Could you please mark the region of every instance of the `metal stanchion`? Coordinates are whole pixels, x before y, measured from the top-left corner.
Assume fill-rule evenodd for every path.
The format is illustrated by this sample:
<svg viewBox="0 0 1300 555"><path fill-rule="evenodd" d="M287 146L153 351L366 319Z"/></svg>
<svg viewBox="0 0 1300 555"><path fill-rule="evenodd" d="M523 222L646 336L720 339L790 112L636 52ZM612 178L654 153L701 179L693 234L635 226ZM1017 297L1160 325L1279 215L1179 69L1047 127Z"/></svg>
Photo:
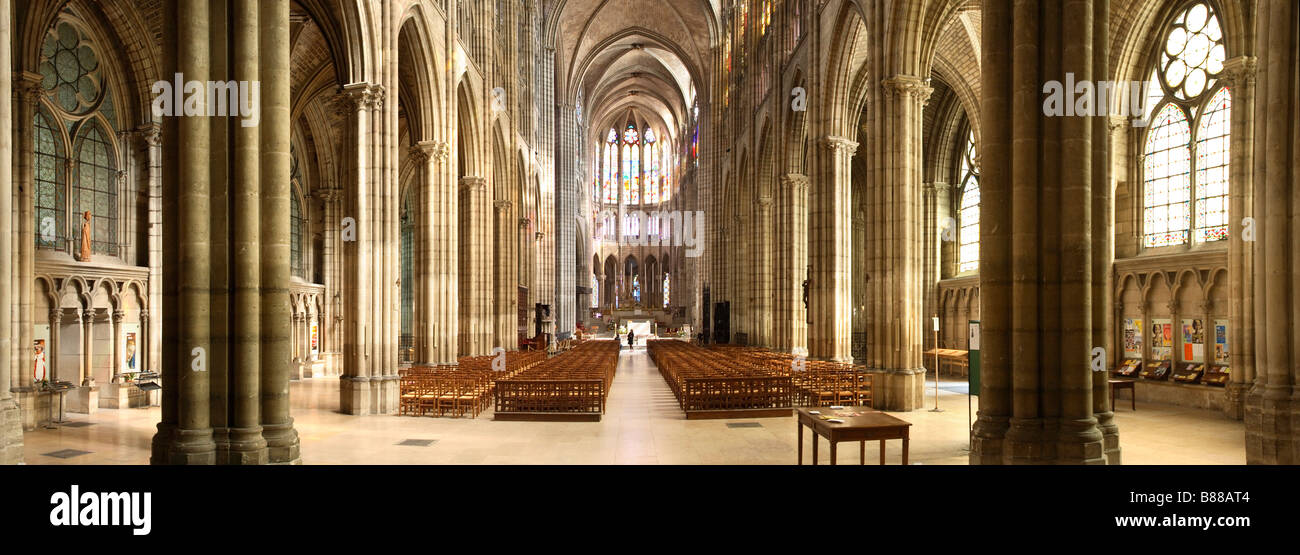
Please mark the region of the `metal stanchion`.
<svg viewBox="0 0 1300 555"><path fill-rule="evenodd" d="M938 403L939 399L939 332L939 319L937 315L932 318L932 326L934 334L934 350L935 372L935 387L934 391L935 399L935 407L929 412L944 412L939 407Z"/></svg>

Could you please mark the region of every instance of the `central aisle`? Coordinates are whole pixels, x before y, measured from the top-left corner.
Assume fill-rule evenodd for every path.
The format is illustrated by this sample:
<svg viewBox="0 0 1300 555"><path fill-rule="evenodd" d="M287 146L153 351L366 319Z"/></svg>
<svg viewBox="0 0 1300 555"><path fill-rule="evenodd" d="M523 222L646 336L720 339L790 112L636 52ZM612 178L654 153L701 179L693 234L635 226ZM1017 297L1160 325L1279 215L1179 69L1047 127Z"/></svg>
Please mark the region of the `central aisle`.
<svg viewBox="0 0 1300 555"><path fill-rule="evenodd" d="M401 416L352 416L339 413L339 379L321 378L291 382L292 414L302 442L303 464L795 464L796 429L793 417L687 421L643 345L621 351L619 365L602 422L494 422L490 410L473 419ZM1245 464L1241 422L1228 420L1217 412L1141 403L1136 413L1122 406L1118 415L1126 464ZM101 411L93 415L68 414L68 419L78 426L25 433L25 460L30 464L148 464L150 442L161 414L157 408ZM966 464L966 396L960 392L962 382L949 382L940 389L943 412L918 411L894 414L912 423L911 461L927 464ZM858 450L846 444L841 450L839 464L858 464ZM899 464L900 444L894 440L887 448L889 464ZM83 453L69 458L48 455L68 448ZM868 446L868 464L875 464L876 446ZM927 389L926 408L934 406L931 390ZM806 433L805 451L812 446ZM823 458L828 451L822 441Z"/></svg>

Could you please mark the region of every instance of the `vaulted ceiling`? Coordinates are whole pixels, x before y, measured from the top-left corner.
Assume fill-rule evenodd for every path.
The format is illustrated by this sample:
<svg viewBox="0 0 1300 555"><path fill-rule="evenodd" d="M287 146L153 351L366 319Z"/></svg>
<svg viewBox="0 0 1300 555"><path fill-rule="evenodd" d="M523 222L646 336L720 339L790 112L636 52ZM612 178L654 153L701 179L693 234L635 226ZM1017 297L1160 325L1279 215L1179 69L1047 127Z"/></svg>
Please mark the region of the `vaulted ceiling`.
<svg viewBox="0 0 1300 555"><path fill-rule="evenodd" d="M707 76L711 66L711 47L717 36L719 7L718 0L557 0L557 10L552 13L552 38L557 54L557 78L565 95L576 100L580 92L587 123L592 130L621 124L631 111L639 120L659 125L675 139L697 98L707 85Z"/></svg>

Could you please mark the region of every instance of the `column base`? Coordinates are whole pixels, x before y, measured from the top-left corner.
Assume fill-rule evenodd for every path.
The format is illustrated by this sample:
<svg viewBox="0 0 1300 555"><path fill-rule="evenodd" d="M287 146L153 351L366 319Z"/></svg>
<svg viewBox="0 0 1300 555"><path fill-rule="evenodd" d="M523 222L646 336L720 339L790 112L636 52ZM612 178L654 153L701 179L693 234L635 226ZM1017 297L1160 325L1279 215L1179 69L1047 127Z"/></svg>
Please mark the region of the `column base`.
<svg viewBox="0 0 1300 555"><path fill-rule="evenodd" d="M77 387L67 391L65 395L65 411L69 413L88 414L95 414L100 408L99 403L100 387L93 385Z"/></svg>
<svg viewBox="0 0 1300 555"><path fill-rule="evenodd" d="M111 383L101 386L98 397L98 407L102 409L121 409L151 407L157 405L158 391L142 391L133 384L129 383Z"/></svg>
<svg viewBox="0 0 1300 555"><path fill-rule="evenodd" d="M380 376L370 378L370 390L372 397L371 414L397 414L400 398L400 391L399 378L395 376Z"/></svg>
<svg viewBox="0 0 1300 555"><path fill-rule="evenodd" d="M1115 424L1113 412L1097 413L1098 428L1102 431L1104 457L1107 465L1122 465L1121 450L1119 443L1119 433L1118 426Z"/></svg>
<svg viewBox="0 0 1300 555"><path fill-rule="evenodd" d="M1300 403L1292 402L1285 388L1266 389L1256 386L1247 394L1244 405L1244 419L1246 431L1246 450L1247 464L1263 464L1290 465L1300 463L1300 441L1297 441L1297 430L1300 430Z"/></svg>
<svg viewBox="0 0 1300 555"><path fill-rule="evenodd" d="M911 412L925 407L925 382L926 371L923 367L912 369L870 369L872 376L872 395L873 407L882 410Z"/></svg>
<svg viewBox="0 0 1300 555"><path fill-rule="evenodd" d="M1003 464L1004 458L1003 450L1005 442L1005 436L1009 426L1009 419L1005 417L988 416L980 415L974 423L972 433L972 447L969 457L969 465L998 465Z"/></svg>
<svg viewBox="0 0 1300 555"><path fill-rule="evenodd" d="M300 441L299 436L293 425L293 419L289 418L288 423L267 425L263 427L262 434L266 441L268 456L267 464L285 464L294 465L301 464Z"/></svg>
<svg viewBox="0 0 1300 555"><path fill-rule="evenodd" d="M369 377L340 376L340 412L351 415L369 415L371 410L371 402L370 381Z"/></svg>
<svg viewBox="0 0 1300 555"><path fill-rule="evenodd" d="M1056 458L1053 462L1057 464L1078 465L1097 465L1106 464L1103 433L1098 429L1096 418L1088 418L1079 420L1065 420L1061 421L1057 439Z"/></svg>
<svg viewBox="0 0 1300 555"><path fill-rule="evenodd" d="M268 456L267 441L263 439L261 426L253 428L228 428L229 439L216 453L216 463L224 465L263 465L268 463Z"/></svg>
<svg viewBox="0 0 1300 555"><path fill-rule="evenodd" d="M181 430L172 425L160 423L152 444L152 455L149 464L158 465L213 465L217 463L216 448L212 429L198 430Z"/></svg>
<svg viewBox="0 0 1300 555"><path fill-rule="evenodd" d="M0 401L0 465L16 465L24 462L23 445L23 414L16 399Z"/></svg>
<svg viewBox="0 0 1300 555"><path fill-rule="evenodd" d="M1236 420L1243 420L1245 415L1245 402L1250 389L1250 384L1233 382L1226 385L1223 408L1223 412L1228 418Z"/></svg>

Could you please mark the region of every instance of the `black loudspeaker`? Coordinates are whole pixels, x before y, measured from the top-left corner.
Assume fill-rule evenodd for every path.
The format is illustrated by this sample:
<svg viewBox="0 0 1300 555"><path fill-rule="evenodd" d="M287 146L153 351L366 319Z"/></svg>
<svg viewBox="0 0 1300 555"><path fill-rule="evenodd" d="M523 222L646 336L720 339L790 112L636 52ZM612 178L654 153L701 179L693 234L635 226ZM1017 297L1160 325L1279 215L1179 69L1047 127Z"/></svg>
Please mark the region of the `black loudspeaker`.
<svg viewBox="0 0 1300 555"><path fill-rule="evenodd" d="M714 303L714 320L713 332L714 342L719 343L730 343L729 319L729 301Z"/></svg>
<svg viewBox="0 0 1300 555"><path fill-rule="evenodd" d="M707 341L711 336L712 323L711 318L712 313L711 309L710 294L708 286L704 286L702 296L702 316L701 320L703 328L699 333L703 340Z"/></svg>

